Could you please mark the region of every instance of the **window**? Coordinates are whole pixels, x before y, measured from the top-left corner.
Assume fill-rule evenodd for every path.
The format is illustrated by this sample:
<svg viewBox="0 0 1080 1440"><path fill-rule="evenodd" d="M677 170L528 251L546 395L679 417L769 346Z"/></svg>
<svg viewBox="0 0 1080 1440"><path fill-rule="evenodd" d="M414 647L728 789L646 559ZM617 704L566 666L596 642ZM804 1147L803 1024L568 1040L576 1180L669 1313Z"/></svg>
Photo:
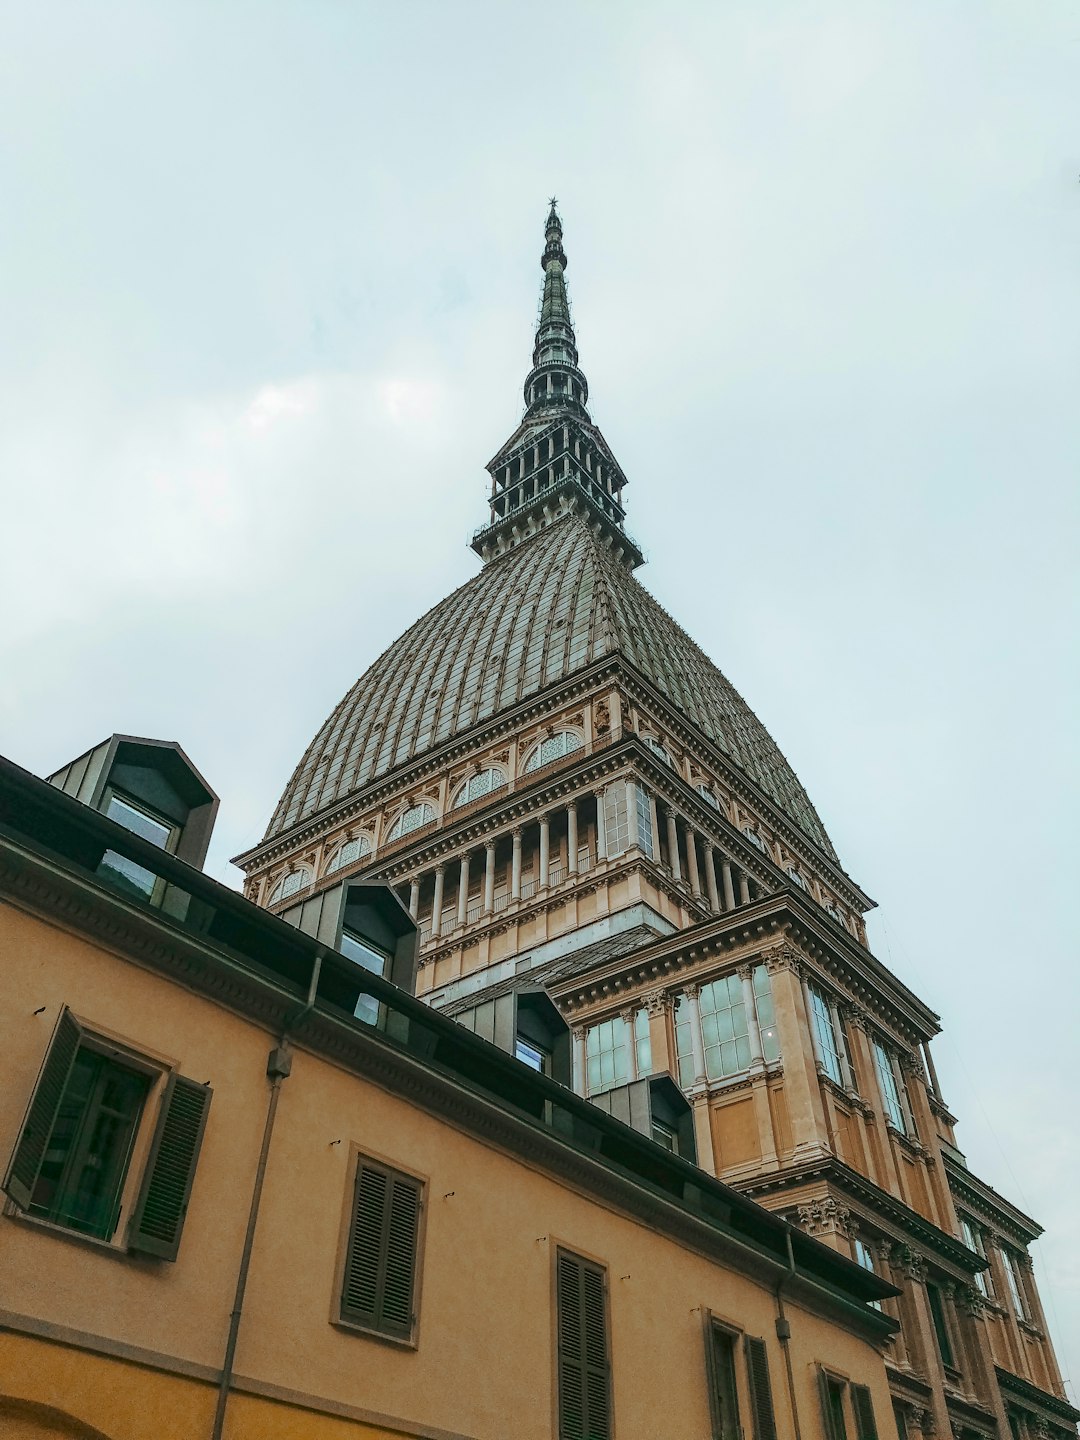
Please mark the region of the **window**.
<svg viewBox="0 0 1080 1440"><path fill-rule="evenodd" d="M711 807L718 811L722 811L722 807L720 802L713 790L707 785L703 783L698 783L696 787L698 793Z"/></svg>
<svg viewBox="0 0 1080 1440"><path fill-rule="evenodd" d="M613 858L625 852L629 845L629 821L626 800L626 788L624 783L618 782L608 787L603 796L606 855Z"/></svg>
<svg viewBox="0 0 1080 1440"><path fill-rule="evenodd" d="M606 1272L601 1266L560 1249L557 1253L556 1301L557 1307L558 1399L558 1440L610 1440L612 1433L611 1378L608 1329Z"/></svg>
<svg viewBox="0 0 1080 1440"><path fill-rule="evenodd" d="M698 1000L706 1076L712 1081L749 1069L752 1055L742 980L736 973L701 986ZM764 1059L771 1062L779 1058L779 1045L769 979L764 966L755 966L752 978L756 1014ZM679 996L675 1010L676 1046L680 1083L685 1089L694 1083L693 1025L692 1008L686 996Z"/></svg>
<svg viewBox="0 0 1080 1440"><path fill-rule="evenodd" d="M887 1122L902 1134L912 1133L914 1127L909 1125L907 1117L906 1092L896 1057L875 1039L873 1047L876 1066Z"/></svg>
<svg viewBox="0 0 1080 1440"><path fill-rule="evenodd" d="M669 752L656 736L645 734L640 737L650 750L665 762L668 766L673 766L673 761Z"/></svg>
<svg viewBox="0 0 1080 1440"><path fill-rule="evenodd" d="M742 1440L738 1402L735 1363L735 1337L730 1331L710 1321L706 1329L706 1357L712 1425L713 1440Z"/></svg>
<svg viewBox="0 0 1080 1440"><path fill-rule="evenodd" d="M1024 1280L1021 1270L1021 1263L1018 1255L1010 1249L1002 1246L1001 1250L1006 1281L1013 1309L1017 1318L1024 1321L1030 1321L1030 1313L1026 1298Z"/></svg>
<svg viewBox="0 0 1080 1440"><path fill-rule="evenodd" d="M343 929L339 947L340 953L370 972L385 977L390 957L347 929ZM356 1000L354 1016L366 1024L377 1025L379 1018L379 1002L372 996L361 993Z"/></svg>
<svg viewBox="0 0 1080 1440"><path fill-rule="evenodd" d="M515 1057L539 1073L551 1075L551 1052L518 1034L515 1043Z"/></svg>
<svg viewBox="0 0 1080 1440"><path fill-rule="evenodd" d="M797 887L805 891L809 888L807 882L798 870L793 866L787 866L787 872L788 876Z"/></svg>
<svg viewBox="0 0 1080 1440"><path fill-rule="evenodd" d="M675 1154L679 1153L678 1135L674 1127L654 1116L650 1123L650 1129L651 1139L669 1152Z"/></svg>
<svg viewBox="0 0 1080 1440"><path fill-rule="evenodd" d="M361 1155L358 1159L340 1305L341 1320L395 1339L411 1340L414 1334L422 1182Z"/></svg>
<svg viewBox="0 0 1080 1440"><path fill-rule="evenodd" d="M370 838L366 835L361 835L347 840L338 848L325 867L325 873L332 873L353 863L362 857L370 853L372 848Z"/></svg>
<svg viewBox="0 0 1080 1440"><path fill-rule="evenodd" d="M843 1068L841 1060L841 1045L834 1026L829 1001L815 985L808 985L811 1007L811 1014L819 1059L829 1078L839 1085L843 1085Z"/></svg>
<svg viewBox="0 0 1080 1440"><path fill-rule="evenodd" d="M652 1073L651 1042L648 1013L645 1008L639 1008L634 1015L633 1026L636 1066L637 1076L647 1076Z"/></svg>
<svg viewBox="0 0 1080 1440"><path fill-rule="evenodd" d="M871 1392L867 1386L852 1383L851 1390L852 1407L855 1419L857 1440L878 1440L878 1435L873 1407Z"/></svg>
<svg viewBox="0 0 1080 1440"><path fill-rule="evenodd" d="M940 1357L947 1368L954 1368L954 1355L947 1320L944 1297L938 1285L928 1283L925 1287Z"/></svg>
<svg viewBox="0 0 1080 1440"><path fill-rule="evenodd" d="M457 808L487 795L503 786L506 782L505 776L502 770L494 767L487 767L466 781L457 791L453 803L453 808Z"/></svg>
<svg viewBox="0 0 1080 1440"><path fill-rule="evenodd" d="M763 853L767 853L767 847L765 841L758 831L751 826L749 825L743 827L743 833L750 842L756 848Z"/></svg>
<svg viewBox="0 0 1080 1440"><path fill-rule="evenodd" d="M586 1046L588 1093L596 1093L626 1082L629 1077L629 1063L627 1026L620 1015L590 1028L587 1033Z"/></svg>
<svg viewBox="0 0 1080 1440"><path fill-rule="evenodd" d="M823 1417L824 1433L827 1440L847 1440L847 1431L845 1415L844 1398L846 1383L819 1368L819 1382Z"/></svg>
<svg viewBox="0 0 1080 1440"><path fill-rule="evenodd" d="M109 789L103 811L105 815L128 830L167 852L172 852L180 833L179 826ZM155 899L164 886L159 877L146 868L113 850L105 850L98 867L98 874L115 888L142 899Z"/></svg>
<svg viewBox="0 0 1080 1440"><path fill-rule="evenodd" d="M560 731L545 739L534 748L522 768L522 774L527 773L565 757L582 748L583 743L579 736L570 731Z"/></svg>
<svg viewBox="0 0 1080 1440"><path fill-rule="evenodd" d="M652 809L649 798L642 786L634 784L636 802L637 826L639 847L646 856L651 859L655 858L655 845L652 821Z"/></svg>
<svg viewBox="0 0 1080 1440"><path fill-rule="evenodd" d="M973 1221L961 1214L959 1218L962 1237L969 1248L985 1258L986 1254L984 1242L980 1227ZM976 1272L973 1278L977 1288L984 1297L990 1298L992 1294L990 1280L990 1274L988 1270Z"/></svg>
<svg viewBox="0 0 1080 1440"><path fill-rule="evenodd" d="M296 894L310 882L310 873L305 867L288 873L279 880L272 891L269 903L273 904Z"/></svg>
<svg viewBox="0 0 1080 1440"><path fill-rule="evenodd" d="M404 811L394 822L387 836L387 841L393 841L403 837L424 826L433 822L436 817L434 808L430 803L422 802Z"/></svg>
<svg viewBox="0 0 1080 1440"><path fill-rule="evenodd" d="M871 1273L876 1273L876 1268L872 1250L863 1240L856 1238L854 1242L854 1252L857 1263L863 1268ZM880 1301L870 1301L871 1306L880 1311L882 1307Z"/></svg>
<svg viewBox="0 0 1080 1440"><path fill-rule="evenodd" d="M747 1337L745 1343L749 1388L753 1420L752 1429L752 1440L778 1440L772 1396L766 1345L764 1339Z"/></svg>
<svg viewBox="0 0 1080 1440"><path fill-rule="evenodd" d="M115 1236L127 1188L131 1155L151 1090L162 1074L157 1068L89 1032L64 1008L57 1022L4 1183L4 1190L21 1210L61 1226L108 1242ZM130 1250L175 1260L211 1096L209 1088L172 1073L166 1081L141 1188L134 1205L127 1243Z"/></svg>

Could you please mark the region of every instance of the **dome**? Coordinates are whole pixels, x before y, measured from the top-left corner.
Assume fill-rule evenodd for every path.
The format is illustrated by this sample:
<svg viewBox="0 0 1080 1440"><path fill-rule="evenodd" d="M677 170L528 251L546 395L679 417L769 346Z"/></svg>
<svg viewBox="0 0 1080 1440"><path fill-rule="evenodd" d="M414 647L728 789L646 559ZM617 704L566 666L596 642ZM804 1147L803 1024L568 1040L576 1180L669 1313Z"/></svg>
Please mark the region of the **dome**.
<svg viewBox="0 0 1080 1440"><path fill-rule="evenodd" d="M284 790L264 838L271 840L415 758L607 657L619 656L643 674L685 718L712 740L810 839L835 859L829 839L803 788L771 737L732 685L632 574L596 537L586 518L571 513L495 560L410 627L356 682L317 733Z"/></svg>

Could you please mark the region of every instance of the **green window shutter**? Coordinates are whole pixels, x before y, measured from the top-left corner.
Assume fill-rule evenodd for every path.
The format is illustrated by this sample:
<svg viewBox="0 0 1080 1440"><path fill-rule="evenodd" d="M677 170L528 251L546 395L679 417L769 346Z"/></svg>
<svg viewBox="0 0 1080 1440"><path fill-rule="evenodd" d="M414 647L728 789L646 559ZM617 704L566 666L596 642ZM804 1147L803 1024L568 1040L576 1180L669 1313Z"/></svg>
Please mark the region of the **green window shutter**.
<svg viewBox="0 0 1080 1440"><path fill-rule="evenodd" d="M52 1131L83 1033L81 1027L65 1006L60 1013L33 1092L3 1187L12 1200L23 1210L28 1209Z"/></svg>
<svg viewBox="0 0 1080 1440"><path fill-rule="evenodd" d="M746 1337L745 1341L749 1387L753 1417L753 1440L778 1440L769 1373L768 1358L765 1342L762 1338Z"/></svg>
<svg viewBox="0 0 1080 1440"><path fill-rule="evenodd" d="M855 1415L858 1440L878 1440L878 1436L870 1389L863 1385L853 1384L851 1388L852 1401Z"/></svg>
<svg viewBox="0 0 1080 1440"><path fill-rule="evenodd" d="M559 1394L558 1398L559 1440L611 1440L610 1366L607 1315L606 1275L603 1268L574 1255L560 1251L557 1258L557 1317Z"/></svg>
<svg viewBox="0 0 1080 1440"><path fill-rule="evenodd" d="M141 1190L133 1217L128 1242L130 1250L170 1260L176 1260L212 1093L208 1087L172 1073L166 1084Z"/></svg>
<svg viewBox="0 0 1080 1440"><path fill-rule="evenodd" d="M353 1209L341 1299L341 1318L402 1338L409 1338L413 1332L415 1285L422 1183L414 1178L396 1173L363 1158L358 1162Z"/></svg>

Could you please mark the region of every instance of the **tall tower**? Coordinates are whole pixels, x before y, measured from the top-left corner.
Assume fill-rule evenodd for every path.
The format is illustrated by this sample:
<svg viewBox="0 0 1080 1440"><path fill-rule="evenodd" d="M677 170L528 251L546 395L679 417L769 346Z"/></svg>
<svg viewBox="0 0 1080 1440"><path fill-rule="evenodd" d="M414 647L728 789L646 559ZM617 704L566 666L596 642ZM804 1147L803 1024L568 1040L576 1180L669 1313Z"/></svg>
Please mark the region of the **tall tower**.
<svg viewBox="0 0 1080 1440"><path fill-rule="evenodd" d="M802 785L759 720L721 672L634 577L643 555L624 527L625 475L591 416L567 298L562 226L553 201L545 226L541 306L521 423L490 462L490 515L471 543L484 564L477 575L420 619L363 674L320 729L287 784L262 843L240 858L247 894L303 926L326 925L323 902L346 875L390 881L421 925L419 995L740 1189L902 1288L891 1309L903 1328L885 1357L901 1436L1022 1437L1073 1435L1079 1414L1066 1401L1027 1254L1040 1227L968 1170L929 1056L939 1017L868 950L863 916L874 904L845 872Z"/></svg>

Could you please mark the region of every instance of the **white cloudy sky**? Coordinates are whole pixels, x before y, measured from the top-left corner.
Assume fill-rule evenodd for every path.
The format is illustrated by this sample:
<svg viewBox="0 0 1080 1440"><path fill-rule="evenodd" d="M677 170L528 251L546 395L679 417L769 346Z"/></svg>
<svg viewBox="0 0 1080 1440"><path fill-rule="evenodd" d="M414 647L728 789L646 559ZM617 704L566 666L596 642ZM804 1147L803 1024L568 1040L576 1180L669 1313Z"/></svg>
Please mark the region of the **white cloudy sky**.
<svg viewBox="0 0 1080 1440"><path fill-rule="evenodd" d="M537 5L358 0L0 4L0 474L2 509L0 749L42 774L114 730L179 739L224 799L211 868L235 884L227 858L257 839L299 753L340 694L398 632L476 568L464 540L484 516L485 462L516 424L534 323L545 200L560 195L580 345L598 419L630 478L630 526L651 557L642 578L717 660L768 724L813 796L847 867L877 899L874 948L945 1017L937 1062L973 1168L1048 1225L1038 1263L1064 1370L1080 1377L1076 944L1078 389L1080 346L1080 11L1071 3L730 3Z"/></svg>

